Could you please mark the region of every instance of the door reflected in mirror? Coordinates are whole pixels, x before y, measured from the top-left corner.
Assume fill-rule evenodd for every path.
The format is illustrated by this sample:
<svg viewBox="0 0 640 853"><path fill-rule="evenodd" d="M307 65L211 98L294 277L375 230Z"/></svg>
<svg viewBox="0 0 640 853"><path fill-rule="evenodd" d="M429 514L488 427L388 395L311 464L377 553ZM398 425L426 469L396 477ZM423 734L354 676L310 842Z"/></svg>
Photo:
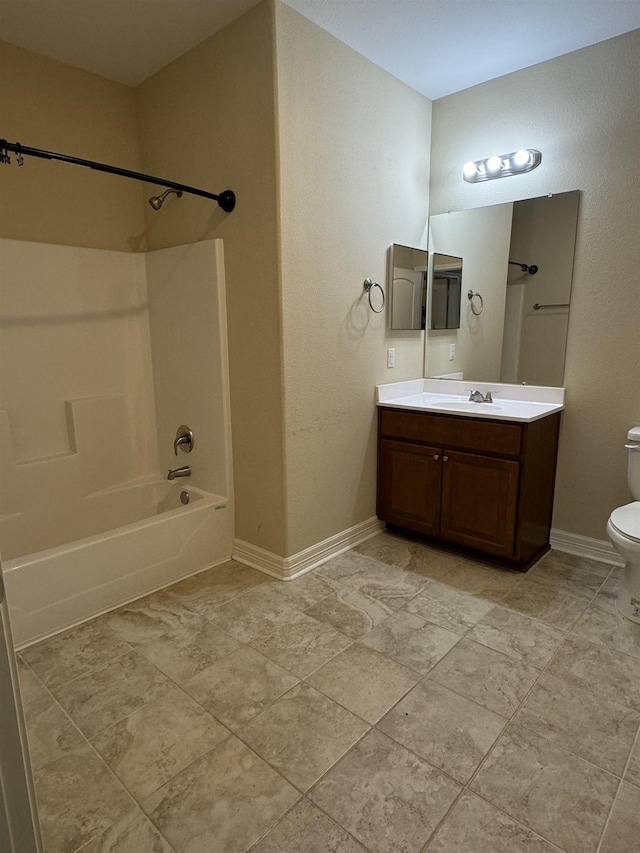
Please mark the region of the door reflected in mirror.
<svg viewBox="0 0 640 853"><path fill-rule="evenodd" d="M462 281L462 257L439 254L433 254L432 259L433 266L431 278L431 302L430 329L456 329L460 327L460 312Z"/></svg>
<svg viewBox="0 0 640 853"><path fill-rule="evenodd" d="M429 252L464 257L464 287L482 296L483 311L475 315L471 301L462 300L459 329L448 329L430 324L425 341L425 376L439 376L460 372L465 382L482 381L554 386L563 384L575 241L579 202L579 191L436 215L429 219ZM437 285L431 285L427 300L432 304ZM455 344L455 358L451 360L451 344Z"/></svg>
<svg viewBox="0 0 640 853"><path fill-rule="evenodd" d="M390 328L397 330L418 330L425 329L426 307L426 283L428 260L428 251L393 243L390 249L389 274L389 284L388 291L391 295L390 306Z"/></svg>

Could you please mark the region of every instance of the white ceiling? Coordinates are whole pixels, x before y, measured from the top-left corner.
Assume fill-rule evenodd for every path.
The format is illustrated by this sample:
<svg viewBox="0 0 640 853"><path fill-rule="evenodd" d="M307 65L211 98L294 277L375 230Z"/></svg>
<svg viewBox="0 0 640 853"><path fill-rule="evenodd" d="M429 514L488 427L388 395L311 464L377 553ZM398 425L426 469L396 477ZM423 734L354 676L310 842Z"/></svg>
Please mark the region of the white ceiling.
<svg viewBox="0 0 640 853"><path fill-rule="evenodd" d="M427 97L434 99L640 27L640 0L285 0L293 8ZM255 5L259 0L0 0L0 39L129 85L135 86Z"/></svg>

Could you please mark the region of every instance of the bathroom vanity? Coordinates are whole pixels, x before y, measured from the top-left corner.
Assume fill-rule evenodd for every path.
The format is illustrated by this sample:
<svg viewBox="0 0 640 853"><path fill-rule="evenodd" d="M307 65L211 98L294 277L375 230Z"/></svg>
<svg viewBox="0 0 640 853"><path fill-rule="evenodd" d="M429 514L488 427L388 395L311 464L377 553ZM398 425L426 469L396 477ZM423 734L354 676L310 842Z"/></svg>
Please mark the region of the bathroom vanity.
<svg viewBox="0 0 640 853"><path fill-rule="evenodd" d="M501 396L493 403L469 402L469 393L461 395L460 383L426 379L378 386L378 465L377 516L389 524L424 534L437 541L492 556L510 567L524 571L549 548L560 415L564 400L564 389L472 383L473 389L485 395L490 389Z"/></svg>

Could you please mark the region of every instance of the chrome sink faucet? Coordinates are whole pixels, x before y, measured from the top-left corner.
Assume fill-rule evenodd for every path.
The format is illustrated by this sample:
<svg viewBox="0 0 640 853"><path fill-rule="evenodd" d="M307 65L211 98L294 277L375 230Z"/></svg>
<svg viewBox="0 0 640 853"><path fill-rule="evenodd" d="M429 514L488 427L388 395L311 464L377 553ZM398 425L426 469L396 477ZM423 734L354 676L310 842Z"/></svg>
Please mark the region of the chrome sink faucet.
<svg viewBox="0 0 640 853"><path fill-rule="evenodd" d="M480 403L484 402L489 403L493 403L493 394L497 394L499 392L490 390L484 395L478 390L474 390L470 392L469 402L474 402Z"/></svg>
<svg viewBox="0 0 640 853"><path fill-rule="evenodd" d="M170 469L167 475L167 480L171 481L177 478L186 477L191 476L191 471L190 466L184 466L174 469Z"/></svg>

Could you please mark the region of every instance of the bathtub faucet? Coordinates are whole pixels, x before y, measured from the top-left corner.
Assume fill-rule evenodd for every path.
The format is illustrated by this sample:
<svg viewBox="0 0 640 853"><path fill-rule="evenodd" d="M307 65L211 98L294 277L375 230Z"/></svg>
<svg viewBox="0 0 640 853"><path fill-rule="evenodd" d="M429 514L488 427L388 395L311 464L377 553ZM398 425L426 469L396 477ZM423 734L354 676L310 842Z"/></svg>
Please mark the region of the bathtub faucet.
<svg viewBox="0 0 640 853"><path fill-rule="evenodd" d="M184 466L174 469L170 469L167 476L167 480L171 481L177 478L186 477L191 476L191 471L190 466Z"/></svg>

